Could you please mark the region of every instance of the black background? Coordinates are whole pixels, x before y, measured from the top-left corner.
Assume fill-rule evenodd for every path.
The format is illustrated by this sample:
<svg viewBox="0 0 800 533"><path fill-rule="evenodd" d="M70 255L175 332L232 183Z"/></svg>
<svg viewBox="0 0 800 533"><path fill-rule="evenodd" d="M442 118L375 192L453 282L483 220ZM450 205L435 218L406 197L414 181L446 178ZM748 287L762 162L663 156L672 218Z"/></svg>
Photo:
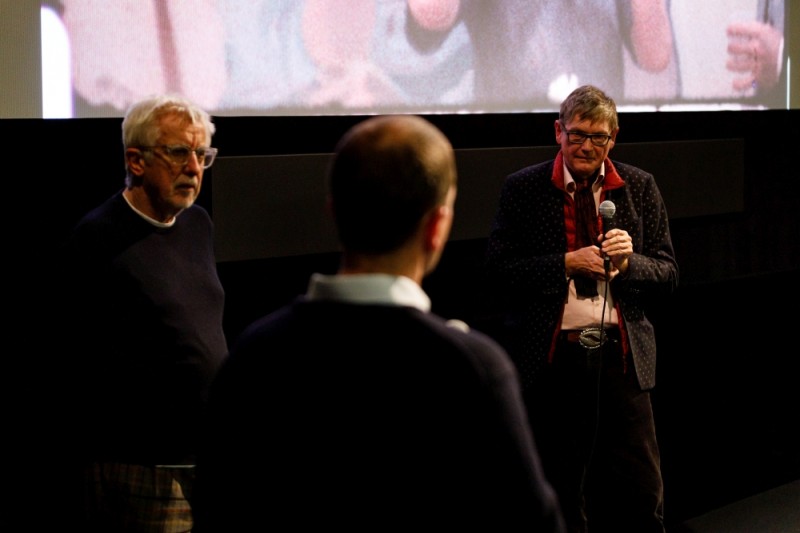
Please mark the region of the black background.
<svg viewBox="0 0 800 533"><path fill-rule="evenodd" d="M673 524L800 477L800 441L796 435L798 405L798 277L800 262L800 220L797 196L800 110L698 112L622 113L617 147L610 154L623 160L627 144L654 143L645 168L654 174L672 212L671 231L680 270L680 285L673 297L652 310L659 347L657 386L653 393L666 489L667 524ZM47 337L47 325L54 320L47 284L49 273L60 267L52 259L52 249L81 215L124 186L121 119L5 119L0 122L5 157L5 224L9 245L6 250L10 321L7 359L23 366L9 368L11 422L22 422L12 439L46 465L47 450L59 445L59 440L42 442L34 407L48 405L37 362L42 350L59 350L58 340ZM303 292L311 272L334 272L338 257L332 249L317 253L283 254L219 262L219 271L227 294L226 331L231 342L246 324ZM217 117L214 142L223 157L329 154L344 130L364 117ZM481 172L513 164L502 158L508 148L555 149L552 114L429 115L460 152L476 149L490 160L463 159L465 183L481 183ZM439 267L424 283L437 313L465 321L492 334L497 326L497 309L481 278L486 237L465 228L462 238L450 240ZM469 228L481 228L497 199L461 191L455 214ZM323 206L315 199L286 212L242 213L247 216L266 217L285 234L292 234L295 220L320 216ZM215 216L214 166L207 175L199 202ZM283 185L291 191L323 176L305 176ZM295 239L318 238L300 233Z"/></svg>

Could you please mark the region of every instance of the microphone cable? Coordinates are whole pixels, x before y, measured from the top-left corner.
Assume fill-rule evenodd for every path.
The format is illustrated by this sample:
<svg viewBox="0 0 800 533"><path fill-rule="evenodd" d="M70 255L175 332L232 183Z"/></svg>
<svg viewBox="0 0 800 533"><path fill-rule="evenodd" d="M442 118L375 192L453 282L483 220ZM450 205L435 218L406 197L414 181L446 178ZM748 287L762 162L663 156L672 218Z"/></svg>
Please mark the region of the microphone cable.
<svg viewBox="0 0 800 533"><path fill-rule="evenodd" d="M599 345L594 349L598 352L594 355L591 350L587 349L588 364L596 374L596 379L594 385L594 415L591 430L591 437L584 464L580 487L583 493L586 478L586 474L594 454L600 422L600 387L603 365L603 352L607 337L605 331L604 322L609 291L610 260L606 254L604 261L605 276L603 294L603 303L601 311ZM592 357L596 358L595 362L591 361Z"/></svg>

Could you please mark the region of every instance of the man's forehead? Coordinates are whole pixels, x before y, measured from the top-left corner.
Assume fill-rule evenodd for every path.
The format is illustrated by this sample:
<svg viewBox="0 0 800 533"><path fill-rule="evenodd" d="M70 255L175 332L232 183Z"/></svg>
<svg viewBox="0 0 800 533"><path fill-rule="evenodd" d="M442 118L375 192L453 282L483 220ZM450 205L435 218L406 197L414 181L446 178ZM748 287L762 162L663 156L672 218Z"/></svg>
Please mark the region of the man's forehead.
<svg viewBox="0 0 800 533"><path fill-rule="evenodd" d="M207 141L206 136L206 132L202 124L198 123L192 123L190 119L176 115L172 115L171 118L164 117L160 123L160 139L175 138L183 140L191 139L201 144Z"/></svg>
<svg viewBox="0 0 800 533"><path fill-rule="evenodd" d="M611 129L607 120L592 120L587 118L583 119L577 116L573 116L571 120L568 121L566 125L567 129L579 129L586 132L598 132L609 133Z"/></svg>

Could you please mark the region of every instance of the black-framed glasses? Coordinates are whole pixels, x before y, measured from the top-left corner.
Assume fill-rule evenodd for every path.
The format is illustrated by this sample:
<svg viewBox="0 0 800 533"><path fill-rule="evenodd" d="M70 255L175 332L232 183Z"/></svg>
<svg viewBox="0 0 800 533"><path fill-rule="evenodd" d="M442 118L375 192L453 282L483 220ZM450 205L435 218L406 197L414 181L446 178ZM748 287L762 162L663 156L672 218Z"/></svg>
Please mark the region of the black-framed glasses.
<svg viewBox="0 0 800 533"><path fill-rule="evenodd" d="M218 148L208 147L200 147L193 149L187 145L166 145L144 146L137 147L143 151L153 151L157 149L161 151L166 158L173 164L178 167L183 167L187 164L192 153L194 153L200 165L204 168L209 168L213 163L218 152Z"/></svg>
<svg viewBox="0 0 800 533"><path fill-rule="evenodd" d="M583 144L588 137L594 146L601 147L606 146L611 138L611 136L606 134L589 134L579 131L572 130L565 132L569 143L576 144Z"/></svg>

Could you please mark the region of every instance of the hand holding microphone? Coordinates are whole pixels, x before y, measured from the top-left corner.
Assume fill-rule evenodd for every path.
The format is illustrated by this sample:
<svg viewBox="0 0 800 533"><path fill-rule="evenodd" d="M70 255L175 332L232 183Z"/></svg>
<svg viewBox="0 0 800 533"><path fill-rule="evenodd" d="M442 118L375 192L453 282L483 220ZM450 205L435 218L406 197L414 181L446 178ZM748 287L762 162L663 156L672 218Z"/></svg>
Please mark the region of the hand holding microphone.
<svg viewBox="0 0 800 533"><path fill-rule="evenodd" d="M617 228L615 219L616 207L613 202L607 200L602 202L598 208L602 221L603 228L602 241L600 245L604 260L604 265L607 277L611 267L612 260L619 271L624 273L628 267L628 259L633 253L633 245L631 236L623 229ZM607 237L605 236L611 231L611 236Z"/></svg>

